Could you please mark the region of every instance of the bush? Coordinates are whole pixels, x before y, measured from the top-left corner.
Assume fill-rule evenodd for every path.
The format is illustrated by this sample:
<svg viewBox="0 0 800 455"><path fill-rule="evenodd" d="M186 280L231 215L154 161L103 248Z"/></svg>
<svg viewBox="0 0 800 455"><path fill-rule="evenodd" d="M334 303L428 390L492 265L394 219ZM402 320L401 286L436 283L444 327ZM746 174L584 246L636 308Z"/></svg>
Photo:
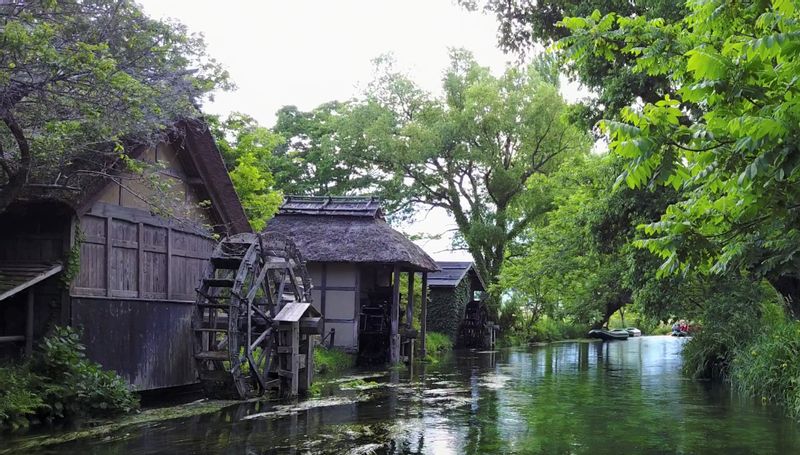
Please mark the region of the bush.
<svg viewBox="0 0 800 455"><path fill-rule="evenodd" d="M129 412L137 408L138 401L125 382L114 372L102 370L101 366L86 358L79 334L70 327L58 328L41 342L31 359L24 364L0 369L0 426L15 428L42 421L50 422L63 419L94 418Z"/></svg>
<svg viewBox="0 0 800 455"><path fill-rule="evenodd" d="M34 386L42 380L26 369L3 365L0 369L0 428L9 428L13 430L28 426L31 418L35 416L43 403L42 398L33 392Z"/></svg>
<svg viewBox="0 0 800 455"><path fill-rule="evenodd" d="M731 381L735 388L746 394L785 406L793 417L800 417L800 363L796 361L800 355L800 322L789 321L785 318L777 323L773 323L766 332L757 337L753 342L741 348L736 354L731 366Z"/></svg>
<svg viewBox="0 0 800 455"><path fill-rule="evenodd" d="M692 339L685 344L683 351L683 370L686 375L699 379L728 379L730 366L736 352L751 343L762 324L761 313L768 301L767 290L759 286L745 283L729 289L725 292L719 292L705 302L705 311L702 330L693 335Z"/></svg>
<svg viewBox="0 0 800 455"><path fill-rule="evenodd" d="M321 374L334 373L338 373L353 367L355 363L354 356L343 351L333 348L329 349L320 345L316 345L314 352L314 366L315 372Z"/></svg>
<svg viewBox="0 0 800 455"><path fill-rule="evenodd" d="M546 342L570 339L584 338L589 329L584 325L580 324L576 324L572 322L544 316L533 324L532 332L529 336L529 341L538 342Z"/></svg>

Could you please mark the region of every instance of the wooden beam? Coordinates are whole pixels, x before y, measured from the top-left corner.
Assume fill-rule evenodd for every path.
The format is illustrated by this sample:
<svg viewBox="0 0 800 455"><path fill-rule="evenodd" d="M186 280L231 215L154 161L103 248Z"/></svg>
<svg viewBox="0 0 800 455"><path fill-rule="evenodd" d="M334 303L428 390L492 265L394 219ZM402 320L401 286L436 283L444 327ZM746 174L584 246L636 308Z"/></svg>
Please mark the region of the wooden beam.
<svg viewBox="0 0 800 455"><path fill-rule="evenodd" d="M413 271L409 271L407 275L408 275L408 291L406 313L406 323L409 329L413 329L413 320L414 298L414 280L415 274Z"/></svg>
<svg viewBox="0 0 800 455"><path fill-rule="evenodd" d="M166 235L167 236L166 241L166 292L168 300L172 298L172 279L173 275L172 270L172 262L173 264L172 255L172 229L168 227Z"/></svg>
<svg viewBox="0 0 800 455"><path fill-rule="evenodd" d="M110 297L112 295L111 291L112 285L112 272L111 268L112 264L112 250L113 246L112 241L112 234L113 218L109 216L106 219L105 233L106 239L105 251L106 255L105 267L106 275L106 296Z"/></svg>
<svg viewBox="0 0 800 455"><path fill-rule="evenodd" d="M0 343L24 341L26 339L25 336L21 335L15 335L13 336L0 336Z"/></svg>
<svg viewBox="0 0 800 455"><path fill-rule="evenodd" d="M144 298L144 293L145 282L144 277L144 225L141 221L138 225L137 257L137 294L139 298Z"/></svg>
<svg viewBox="0 0 800 455"><path fill-rule="evenodd" d="M25 344L25 354L29 359L32 354L33 348L34 317L34 307L35 301L34 288L29 288L27 295L27 308L26 321Z"/></svg>
<svg viewBox="0 0 800 455"><path fill-rule="evenodd" d="M421 319L420 323L421 327L421 355L423 359L427 356L426 348L427 318L428 285L428 272L422 272L421 295Z"/></svg>
<svg viewBox="0 0 800 455"><path fill-rule="evenodd" d="M390 347L389 359L391 364L397 364L400 360L400 346L399 323L399 311L400 289L400 269L398 265L395 265L393 272L392 295L392 303L390 316L391 320Z"/></svg>
<svg viewBox="0 0 800 455"><path fill-rule="evenodd" d="M0 301L4 300L26 289L27 289L40 282L63 270L63 265L57 264L50 269L31 279L1 294L0 295Z"/></svg>

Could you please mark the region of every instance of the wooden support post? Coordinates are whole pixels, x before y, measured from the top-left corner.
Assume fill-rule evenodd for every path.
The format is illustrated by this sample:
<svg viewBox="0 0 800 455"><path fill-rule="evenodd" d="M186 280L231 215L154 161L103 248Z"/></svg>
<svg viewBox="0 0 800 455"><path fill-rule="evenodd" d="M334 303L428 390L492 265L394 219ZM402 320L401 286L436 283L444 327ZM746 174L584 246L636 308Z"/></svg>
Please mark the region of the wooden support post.
<svg viewBox="0 0 800 455"><path fill-rule="evenodd" d="M25 334L25 354L28 358L32 355L33 347L34 325L34 305L35 301L34 297L34 287L28 288L27 297L26 331Z"/></svg>
<svg viewBox="0 0 800 455"><path fill-rule="evenodd" d="M421 319L420 323L421 327L421 355L423 359L427 356L426 347L427 321L428 286L428 272L422 272L421 295Z"/></svg>
<svg viewBox="0 0 800 455"><path fill-rule="evenodd" d="M113 245L112 240L113 220L110 216L106 218L105 232L106 240L106 247L105 251L106 257L105 269L106 277L106 296L110 297L112 293L112 254Z"/></svg>
<svg viewBox="0 0 800 455"><path fill-rule="evenodd" d="M291 361L290 371L292 372L290 395L293 397L298 395L299 383L300 344L299 336L300 334L299 321L291 323Z"/></svg>
<svg viewBox="0 0 800 455"><path fill-rule="evenodd" d="M144 257L144 225L141 221L138 225L137 256L137 294L139 298L145 298L144 289L145 284L144 273L145 264Z"/></svg>
<svg viewBox="0 0 800 455"><path fill-rule="evenodd" d="M299 386L299 390L303 392L308 392L313 382L313 375L314 367L313 362L314 352L314 348L316 344L317 336L315 335L305 335L306 338L302 345L302 350L305 355L305 366L304 364L305 371L302 372Z"/></svg>
<svg viewBox="0 0 800 455"><path fill-rule="evenodd" d="M389 359L391 364L397 364L400 360L400 346L399 323L399 311L400 289L400 269L398 265L395 265L393 270L392 297L392 303L390 316L391 320L390 347Z"/></svg>
<svg viewBox="0 0 800 455"><path fill-rule="evenodd" d="M408 271L408 292L406 312L406 322L409 329L413 329L413 319L414 297L414 277L415 273L412 271Z"/></svg>

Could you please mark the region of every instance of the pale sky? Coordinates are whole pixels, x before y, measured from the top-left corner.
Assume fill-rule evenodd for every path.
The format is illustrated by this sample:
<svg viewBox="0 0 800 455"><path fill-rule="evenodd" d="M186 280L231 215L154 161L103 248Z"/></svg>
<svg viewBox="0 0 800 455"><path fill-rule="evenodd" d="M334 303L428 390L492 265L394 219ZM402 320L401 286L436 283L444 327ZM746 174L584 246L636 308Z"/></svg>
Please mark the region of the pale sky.
<svg viewBox="0 0 800 455"><path fill-rule="evenodd" d="M442 74L448 63L448 48L463 47L473 52L478 62L499 74L511 58L503 54L496 46L496 23L493 17L465 11L452 0L230 0L226 1L192 0L139 0L148 14L157 18L176 18L192 31L204 34L210 54L226 67L238 88L235 92L219 93L213 103L203 106L208 113L224 114L235 111L249 114L266 126L274 126L276 110L285 105L295 105L304 110L309 110L327 101L348 99L359 94L372 77L372 59L386 52L393 52L400 68L426 90L439 94ZM438 234L455 227L444 211L437 210L410 226L401 227L405 232ZM451 241L446 239L418 243L436 260L470 260L468 253L447 251Z"/></svg>

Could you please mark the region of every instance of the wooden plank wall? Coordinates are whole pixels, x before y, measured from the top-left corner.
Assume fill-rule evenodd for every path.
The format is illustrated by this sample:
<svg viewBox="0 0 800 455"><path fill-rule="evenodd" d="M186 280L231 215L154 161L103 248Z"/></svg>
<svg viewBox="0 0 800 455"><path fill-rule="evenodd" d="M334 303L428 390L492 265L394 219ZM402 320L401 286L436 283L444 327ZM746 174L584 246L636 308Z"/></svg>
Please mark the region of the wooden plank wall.
<svg viewBox="0 0 800 455"><path fill-rule="evenodd" d="M87 356L103 365L104 368L114 370L130 383L133 390L147 390L192 384L197 380L193 356L193 344L191 328L193 305L185 302L165 302L117 299L111 300L92 298L72 298L72 321L74 325L82 327Z"/></svg>
<svg viewBox="0 0 800 455"><path fill-rule="evenodd" d="M101 297L173 301L194 301L196 287L205 269L207 261L215 244L214 240L200 232L190 232L190 227L171 226L163 219L144 214L141 210L121 207L106 207L100 203L100 208L81 217L80 224L83 237L81 247L81 267L71 292L75 297Z"/></svg>

